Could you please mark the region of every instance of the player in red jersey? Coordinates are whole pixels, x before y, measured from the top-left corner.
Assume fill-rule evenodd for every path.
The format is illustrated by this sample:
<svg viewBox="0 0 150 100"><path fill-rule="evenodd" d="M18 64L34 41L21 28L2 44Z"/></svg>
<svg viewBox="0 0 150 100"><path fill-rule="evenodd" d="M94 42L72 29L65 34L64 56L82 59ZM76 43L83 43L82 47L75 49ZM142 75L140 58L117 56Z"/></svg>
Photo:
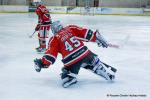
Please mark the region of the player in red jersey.
<svg viewBox="0 0 150 100"><path fill-rule="evenodd" d="M111 80L110 81L114 80L115 76L116 69L100 61L100 60L97 55L90 51L83 43L83 41L90 42L96 42L98 45L103 47L106 48L108 47L108 43L107 42L98 31L93 32L92 30L84 28L79 27L74 25L70 25L65 27L63 27L59 21L55 21L57 22L53 22L51 26L51 29L54 34L54 35L49 41L49 45L47 50L42 58L43 59L36 59L34 60L35 66L36 71L39 72L41 71L41 68L46 68L55 62L56 59L59 52L62 56L62 61L64 65L64 66L62 69L61 79L63 80L63 84L62 84L65 88L77 82L77 78L76 77L81 67L93 71L94 73L103 77L107 80Z"/></svg>
<svg viewBox="0 0 150 100"><path fill-rule="evenodd" d="M36 48L37 52L42 52L46 50L46 38L48 37L48 33L50 29L51 22L51 18L48 10L45 6L40 4L39 6L38 4L36 11L35 11L38 16L38 23L35 29L35 31L36 31L40 32L38 34L39 42L39 46L40 47Z"/></svg>

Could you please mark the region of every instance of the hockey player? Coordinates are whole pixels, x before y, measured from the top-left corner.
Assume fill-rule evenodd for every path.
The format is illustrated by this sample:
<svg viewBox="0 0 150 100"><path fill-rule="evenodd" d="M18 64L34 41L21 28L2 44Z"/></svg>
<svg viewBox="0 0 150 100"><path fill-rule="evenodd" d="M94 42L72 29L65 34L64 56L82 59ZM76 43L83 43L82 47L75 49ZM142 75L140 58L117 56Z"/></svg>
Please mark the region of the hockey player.
<svg viewBox="0 0 150 100"><path fill-rule="evenodd" d="M106 48L108 47L108 43L107 42L98 31L93 32L91 29L82 28L74 25L71 25L64 27L62 25L59 21L52 22L51 29L54 34L54 35L49 41L49 45L47 51L46 51L44 56L40 59L37 59L37 57L34 61L35 65L35 70L38 72L40 72L42 68L47 68L52 64L54 63L57 57L58 52L59 53L61 54L63 58L62 61L64 65L63 69L62 67L62 71L61 78L63 82L62 85L65 88L77 82L77 76L79 71L81 67L85 69L91 70L94 73L104 78L109 81L113 81L115 77L115 72L118 71L114 68L106 64L101 61L100 60L97 55L90 51L83 43L83 41L92 42L96 42L98 45L103 47Z"/></svg>
<svg viewBox="0 0 150 100"><path fill-rule="evenodd" d="M35 11L38 16L38 23L35 29L35 31L36 31L40 32L38 33L39 43L39 47L36 48L37 53L38 52L42 52L46 51L46 38L48 38L48 33L50 29L51 19L48 9L43 5L39 4L41 5L38 5L36 11Z"/></svg>

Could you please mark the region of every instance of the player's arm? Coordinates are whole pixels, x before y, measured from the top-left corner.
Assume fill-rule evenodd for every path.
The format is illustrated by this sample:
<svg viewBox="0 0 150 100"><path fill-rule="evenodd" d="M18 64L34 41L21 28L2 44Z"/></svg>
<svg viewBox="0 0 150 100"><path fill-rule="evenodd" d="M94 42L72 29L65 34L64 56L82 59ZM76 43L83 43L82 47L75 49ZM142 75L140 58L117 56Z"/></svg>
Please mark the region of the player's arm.
<svg viewBox="0 0 150 100"><path fill-rule="evenodd" d="M89 42L90 41L91 42L95 42L99 45L98 46L106 47L107 48L108 47L108 43L107 42L104 38L97 29L94 33L91 29L82 28L77 26L71 26L71 28L74 32L78 39Z"/></svg>
<svg viewBox="0 0 150 100"><path fill-rule="evenodd" d="M38 72L40 72L42 68L47 68L54 63L57 57L59 48L58 47L58 43L56 39L54 38L56 37L52 37L49 42L49 46L43 57L40 59L36 59L34 60L35 66L35 70Z"/></svg>
<svg viewBox="0 0 150 100"><path fill-rule="evenodd" d="M42 25L45 25L52 24L50 14L47 13L43 15L42 18Z"/></svg>
<svg viewBox="0 0 150 100"><path fill-rule="evenodd" d="M89 41L88 37L86 37L86 33L88 32L88 29L83 28L75 25L69 25L69 29L71 29L76 37L77 38L81 40L86 42Z"/></svg>
<svg viewBox="0 0 150 100"><path fill-rule="evenodd" d="M45 53L45 54L42 58L43 65L44 64L48 66L52 65L55 61L57 57L58 53L58 47L59 49L57 39L54 37L52 37L49 42L49 46L46 52Z"/></svg>

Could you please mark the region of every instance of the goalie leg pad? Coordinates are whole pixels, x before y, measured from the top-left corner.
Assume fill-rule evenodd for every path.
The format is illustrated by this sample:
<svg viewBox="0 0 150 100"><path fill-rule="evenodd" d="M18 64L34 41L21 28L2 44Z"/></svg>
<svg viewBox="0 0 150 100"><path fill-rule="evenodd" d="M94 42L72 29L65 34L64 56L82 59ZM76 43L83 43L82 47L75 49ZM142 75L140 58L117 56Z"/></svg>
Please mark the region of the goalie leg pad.
<svg viewBox="0 0 150 100"><path fill-rule="evenodd" d="M112 66L106 66L106 64L102 63L99 58L96 58L94 63L93 64L94 68L93 66L93 72L96 74L101 76L107 80L111 81L115 79L115 75L116 69L111 67ZM113 69L113 70L112 71L112 69Z"/></svg>
<svg viewBox="0 0 150 100"><path fill-rule="evenodd" d="M68 71L67 69L63 68L62 70L61 77L62 81L62 85L65 89L66 88L76 83L77 83L77 78L76 77L77 75Z"/></svg>

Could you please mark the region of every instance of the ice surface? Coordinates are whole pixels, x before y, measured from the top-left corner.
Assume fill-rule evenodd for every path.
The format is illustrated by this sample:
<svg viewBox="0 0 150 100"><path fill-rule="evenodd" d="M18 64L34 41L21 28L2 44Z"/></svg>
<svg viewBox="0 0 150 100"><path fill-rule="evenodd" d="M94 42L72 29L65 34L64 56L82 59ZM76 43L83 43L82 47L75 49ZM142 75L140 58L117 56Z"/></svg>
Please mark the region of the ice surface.
<svg viewBox="0 0 150 100"><path fill-rule="evenodd" d="M48 69L43 70L39 73L36 73L33 66L33 59L41 57L43 55L35 53L35 49L38 45L37 34L32 38L27 37L34 32L34 28L37 22L37 17L33 14L0 14L0 100L105 100L109 99L116 100L150 100L150 36L150 17L138 16L91 16L69 15L51 15L53 20L60 20L65 25L74 24L90 28L94 30L99 29L100 31L109 42L114 43L120 45L120 49L109 48L107 49L99 48L96 44L90 43L86 44L92 51L99 55L102 61L117 68L118 70L116 77L116 81L112 83L108 82L102 78L88 71L81 69L78 77L79 81L76 85L66 89L62 88L59 74L61 73L61 68L63 65L61 62L61 57L59 54L57 61ZM131 94L140 95L144 94L147 97L114 96L107 97L107 94L116 95L129 95Z"/></svg>

